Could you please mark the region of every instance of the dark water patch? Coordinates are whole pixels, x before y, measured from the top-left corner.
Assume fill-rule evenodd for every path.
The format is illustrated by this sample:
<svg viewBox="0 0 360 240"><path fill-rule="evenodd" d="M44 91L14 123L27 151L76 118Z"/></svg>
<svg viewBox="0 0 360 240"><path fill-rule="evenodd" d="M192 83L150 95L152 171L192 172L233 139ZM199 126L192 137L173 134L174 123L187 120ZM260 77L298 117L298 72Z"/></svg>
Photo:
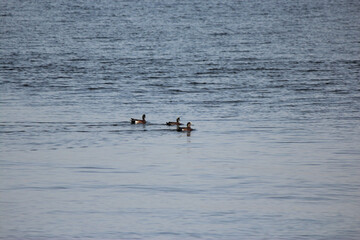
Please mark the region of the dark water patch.
<svg viewBox="0 0 360 240"><path fill-rule="evenodd" d="M99 91L108 90L112 90L115 88L101 87L88 87L87 89L91 91Z"/></svg>
<svg viewBox="0 0 360 240"><path fill-rule="evenodd" d="M201 85L214 84L214 83L203 82L199 82L191 81L193 82L189 82L189 84L194 85Z"/></svg>
<svg viewBox="0 0 360 240"><path fill-rule="evenodd" d="M14 187L10 188L12 189L7 189L11 191L12 190L18 191L21 190L26 190L43 191L51 191L56 190L54 191L61 190L67 190L71 189L70 187L60 186L41 186L43 187L37 186L18 186Z"/></svg>
<svg viewBox="0 0 360 240"><path fill-rule="evenodd" d="M75 172L82 173L87 173L104 174L122 174L120 175L125 174L138 174L141 172L131 171L112 171L96 170L80 170Z"/></svg>
<svg viewBox="0 0 360 240"><path fill-rule="evenodd" d="M180 89L169 89L168 91L172 93L179 93L186 92L188 91L184 91Z"/></svg>
<svg viewBox="0 0 360 240"><path fill-rule="evenodd" d="M76 172L85 173L99 173L116 174L136 174L140 172L136 171L122 171L115 168L108 167L90 166L83 166L81 167L68 167L66 168L77 170Z"/></svg>
<svg viewBox="0 0 360 240"><path fill-rule="evenodd" d="M89 59L81 58L71 58L67 61L74 62L85 62L89 61Z"/></svg>
<svg viewBox="0 0 360 240"><path fill-rule="evenodd" d="M230 35L230 33L226 32L218 32L216 33L211 33L208 35L216 37L221 37Z"/></svg>
<svg viewBox="0 0 360 240"><path fill-rule="evenodd" d="M0 133L9 134L26 133L25 132L27 131L23 130L3 130L5 131L1 130L0 129Z"/></svg>
<svg viewBox="0 0 360 240"><path fill-rule="evenodd" d="M318 202L325 201L325 202L328 201L334 200L333 198L325 197L310 197L292 196L272 196L267 198L270 198L268 199L285 200L283 201L290 200L295 200L307 202L315 202L320 201Z"/></svg>
<svg viewBox="0 0 360 240"><path fill-rule="evenodd" d="M179 192L187 194L200 194L204 191L200 189L190 189L178 187L158 186L137 185L117 185L117 189L121 191L122 191L125 189L129 189L137 191L143 191L147 192L148 191L152 192L169 193L175 193Z"/></svg>
<svg viewBox="0 0 360 240"><path fill-rule="evenodd" d="M179 233L171 232L158 232L155 234L162 235L171 235L176 236L181 235Z"/></svg>
<svg viewBox="0 0 360 240"><path fill-rule="evenodd" d="M331 72L331 70L321 69L306 69L302 70L298 70L296 71L309 73L314 72Z"/></svg>

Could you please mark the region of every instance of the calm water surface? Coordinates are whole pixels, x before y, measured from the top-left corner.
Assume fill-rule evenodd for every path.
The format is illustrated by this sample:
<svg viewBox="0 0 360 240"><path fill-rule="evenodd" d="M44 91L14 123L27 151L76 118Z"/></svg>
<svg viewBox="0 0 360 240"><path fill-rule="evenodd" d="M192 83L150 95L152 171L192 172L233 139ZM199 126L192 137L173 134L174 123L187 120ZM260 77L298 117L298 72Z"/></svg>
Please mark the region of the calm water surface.
<svg viewBox="0 0 360 240"><path fill-rule="evenodd" d="M217 1L20 1L0 1L0 218L0 239L360 239L360 2L355 0L313 1L308 0L294 1ZM183 123L191 121L196 130L187 135L163 124L180 116ZM143 113L147 114L148 125L130 125L130 117L140 118Z"/></svg>

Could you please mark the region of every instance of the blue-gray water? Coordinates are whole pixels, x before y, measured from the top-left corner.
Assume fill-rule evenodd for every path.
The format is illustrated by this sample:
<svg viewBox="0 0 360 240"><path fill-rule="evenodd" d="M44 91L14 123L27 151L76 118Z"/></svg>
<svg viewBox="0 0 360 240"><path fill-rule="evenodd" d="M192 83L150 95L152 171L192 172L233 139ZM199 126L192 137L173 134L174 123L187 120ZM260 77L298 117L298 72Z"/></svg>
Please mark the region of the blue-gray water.
<svg viewBox="0 0 360 240"><path fill-rule="evenodd" d="M356 0L302 0L296 1L280 0L258 1L245 0L123 1L40 1L0 0L0 133L0 239L319 239L360 239L360 2ZM189 134L178 132L163 124L180 116L183 123L191 120L196 130ZM143 113L147 114L148 125L130 125L130 117L140 118Z"/></svg>

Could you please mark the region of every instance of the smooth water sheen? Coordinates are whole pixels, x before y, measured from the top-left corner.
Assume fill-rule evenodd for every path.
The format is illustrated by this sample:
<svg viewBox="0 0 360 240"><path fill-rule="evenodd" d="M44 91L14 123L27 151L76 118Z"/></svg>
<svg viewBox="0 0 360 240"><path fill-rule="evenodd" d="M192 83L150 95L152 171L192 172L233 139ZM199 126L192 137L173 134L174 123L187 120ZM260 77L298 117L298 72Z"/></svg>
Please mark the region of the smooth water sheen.
<svg viewBox="0 0 360 240"><path fill-rule="evenodd" d="M39 1L1 0L0 5L0 150L0 239L277 239L360 239L360 2L356 0L301 0L297 1L279 0L260 1L256 0L110 1ZM183 123L191 121L196 131L186 134L164 124L180 116ZM148 125L130 125L130 117L140 118L143 113L147 114Z"/></svg>

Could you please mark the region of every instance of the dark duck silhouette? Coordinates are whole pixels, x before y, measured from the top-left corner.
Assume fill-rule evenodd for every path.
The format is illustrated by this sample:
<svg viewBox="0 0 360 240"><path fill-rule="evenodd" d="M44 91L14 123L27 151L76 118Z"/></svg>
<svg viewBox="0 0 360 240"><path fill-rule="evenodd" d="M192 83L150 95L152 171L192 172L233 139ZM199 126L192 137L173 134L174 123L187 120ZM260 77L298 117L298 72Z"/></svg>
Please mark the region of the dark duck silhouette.
<svg viewBox="0 0 360 240"><path fill-rule="evenodd" d="M178 125L177 130L177 131L182 132L188 132L193 130L191 127L191 122L188 122L186 127L179 127Z"/></svg>
<svg viewBox="0 0 360 240"><path fill-rule="evenodd" d="M146 120L145 119L146 115L144 113L142 116L142 119L137 119L131 118L131 124L146 124Z"/></svg>
<svg viewBox="0 0 360 240"><path fill-rule="evenodd" d="M168 122L165 124L171 126L175 125L180 126L178 125L182 125L184 124L180 123L180 118L179 116L176 120L176 122Z"/></svg>

